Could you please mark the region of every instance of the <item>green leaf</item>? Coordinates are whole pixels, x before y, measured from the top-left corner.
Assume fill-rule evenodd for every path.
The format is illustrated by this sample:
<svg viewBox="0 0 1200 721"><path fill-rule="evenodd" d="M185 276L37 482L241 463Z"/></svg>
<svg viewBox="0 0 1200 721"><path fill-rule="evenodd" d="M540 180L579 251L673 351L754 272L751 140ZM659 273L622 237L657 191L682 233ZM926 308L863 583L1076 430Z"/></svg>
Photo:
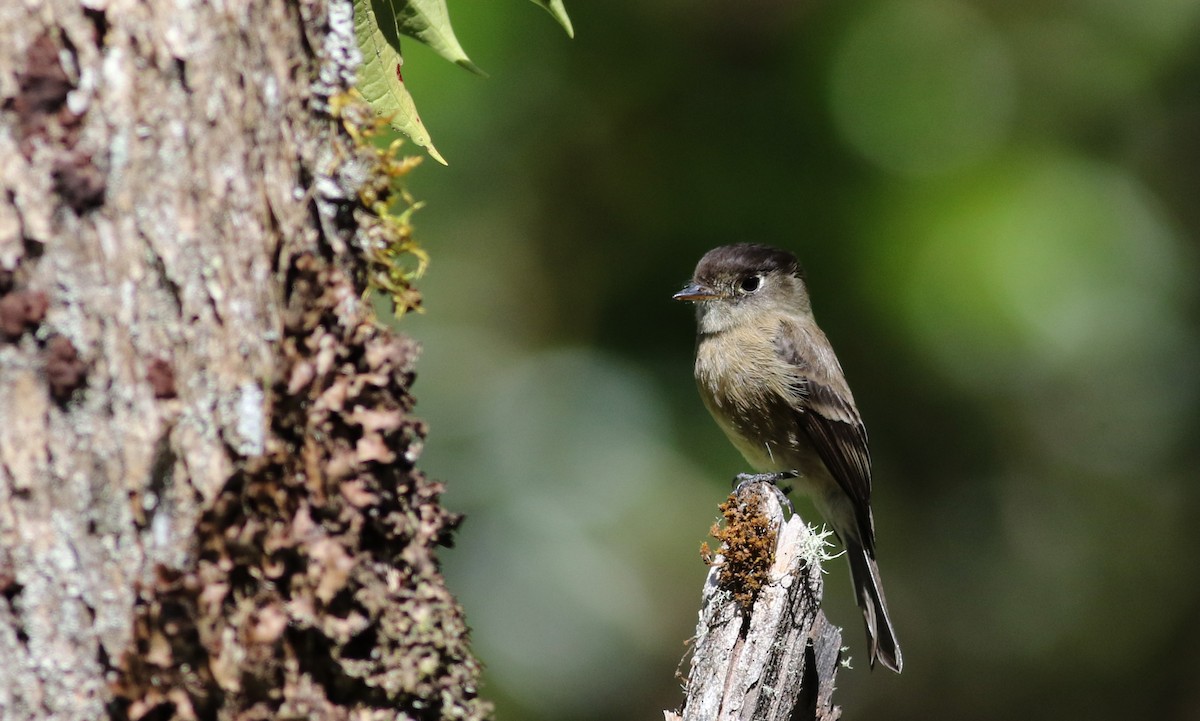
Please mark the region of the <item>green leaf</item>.
<svg viewBox="0 0 1200 721"><path fill-rule="evenodd" d="M446 161L436 149L416 110L415 104L403 81L401 70L403 60L400 53L399 30L396 17L389 8L390 0L354 0L356 38L363 58L358 81L359 90L378 115L386 116L392 127L408 136L417 145L426 149L430 156L445 166Z"/></svg>
<svg viewBox="0 0 1200 721"><path fill-rule="evenodd" d="M384 13L383 7L390 7L398 25L399 32L414 38L426 44L444 58L477 74L485 75L468 57L456 37L451 26L447 6L445 0L372 0L378 16Z"/></svg>
<svg viewBox="0 0 1200 721"><path fill-rule="evenodd" d="M574 37L573 27L570 19L567 14L562 0L531 0L535 3L547 10L560 24L564 29L570 38Z"/></svg>

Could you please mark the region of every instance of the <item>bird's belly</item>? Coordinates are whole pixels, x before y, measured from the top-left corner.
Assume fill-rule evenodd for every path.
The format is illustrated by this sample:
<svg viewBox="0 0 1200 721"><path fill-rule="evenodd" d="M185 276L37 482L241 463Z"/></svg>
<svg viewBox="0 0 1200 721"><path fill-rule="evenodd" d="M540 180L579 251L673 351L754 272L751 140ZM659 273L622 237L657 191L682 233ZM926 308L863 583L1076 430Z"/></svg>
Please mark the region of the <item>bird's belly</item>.
<svg viewBox="0 0 1200 721"><path fill-rule="evenodd" d="M796 471L806 476L816 476L825 472L824 463L796 420L796 411L781 397L768 394L759 394L750 398L705 392L702 384L702 396L710 413L733 445L742 455L753 469L760 472Z"/></svg>
<svg viewBox="0 0 1200 721"><path fill-rule="evenodd" d="M718 422L732 443L754 469L761 472L774 471L794 471L809 473L825 468L823 462L805 435L794 422L779 423L755 421L740 423L735 420L727 423Z"/></svg>
<svg viewBox="0 0 1200 721"><path fill-rule="evenodd" d="M794 408L793 380L776 370L780 365L773 345L757 343L755 335L749 338L723 339L713 335L699 344L696 367L696 379L704 404L728 438L753 469L760 472L795 471L808 478L817 479L828 475L823 462L798 423L797 414L804 411Z"/></svg>

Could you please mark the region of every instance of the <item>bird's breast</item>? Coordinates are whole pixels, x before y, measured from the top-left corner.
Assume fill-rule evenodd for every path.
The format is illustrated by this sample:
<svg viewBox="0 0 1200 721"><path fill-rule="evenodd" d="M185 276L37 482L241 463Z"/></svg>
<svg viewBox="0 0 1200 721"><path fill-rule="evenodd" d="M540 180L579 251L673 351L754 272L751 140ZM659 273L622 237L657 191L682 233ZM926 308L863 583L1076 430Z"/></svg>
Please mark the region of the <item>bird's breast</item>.
<svg viewBox="0 0 1200 721"><path fill-rule="evenodd" d="M700 393L707 408L733 444L754 469L761 471L801 470L812 465L812 448L796 421L798 399L793 392L794 382L789 366L778 356L771 333L742 332L735 329L720 333L702 335L697 348L695 374Z"/></svg>

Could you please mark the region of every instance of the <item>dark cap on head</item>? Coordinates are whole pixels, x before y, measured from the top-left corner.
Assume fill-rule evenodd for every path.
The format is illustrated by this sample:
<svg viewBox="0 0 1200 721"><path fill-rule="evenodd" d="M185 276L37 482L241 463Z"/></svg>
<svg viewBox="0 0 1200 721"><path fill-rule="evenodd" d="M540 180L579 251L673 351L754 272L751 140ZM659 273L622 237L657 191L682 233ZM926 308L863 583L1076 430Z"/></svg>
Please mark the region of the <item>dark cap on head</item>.
<svg viewBox="0 0 1200 721"><path fill-rule="evenodd" d="M802 273L799 263L794 255L786 251L760 244L743 243L718 247L705 254L697 266L694 279L701 281L738 275L749 272L758 272L765 273L782 272L800 277Z"/></svg>

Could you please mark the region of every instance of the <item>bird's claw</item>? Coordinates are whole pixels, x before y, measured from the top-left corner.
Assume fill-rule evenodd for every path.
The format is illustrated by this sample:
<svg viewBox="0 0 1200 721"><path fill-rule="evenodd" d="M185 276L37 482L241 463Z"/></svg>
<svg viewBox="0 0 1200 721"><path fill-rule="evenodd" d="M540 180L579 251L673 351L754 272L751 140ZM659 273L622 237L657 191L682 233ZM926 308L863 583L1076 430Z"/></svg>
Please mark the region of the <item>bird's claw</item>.
<svg viewBox="0 0 1200 721"><path fill-rule="evenodd" d="M786 508L789 516L795 513L792 504L786 494L792 490L790 486L781 488L777 485L779 481L788 480L798 477L798 471L779 471L775 472L751 474L747 473L739 473L734 479L734 494L740 494L747 486L757 483L766 483L776 496L782 507Z"/></svg>
<svg viewBox="0 0 1200 721"><path fill-rule="evenodd" d="M797 478L800 474L796 471L776 471L778 472L760 473L740 473L734 478L735 490L750 484L760 482L776 485L781 481Z"/></svg>

